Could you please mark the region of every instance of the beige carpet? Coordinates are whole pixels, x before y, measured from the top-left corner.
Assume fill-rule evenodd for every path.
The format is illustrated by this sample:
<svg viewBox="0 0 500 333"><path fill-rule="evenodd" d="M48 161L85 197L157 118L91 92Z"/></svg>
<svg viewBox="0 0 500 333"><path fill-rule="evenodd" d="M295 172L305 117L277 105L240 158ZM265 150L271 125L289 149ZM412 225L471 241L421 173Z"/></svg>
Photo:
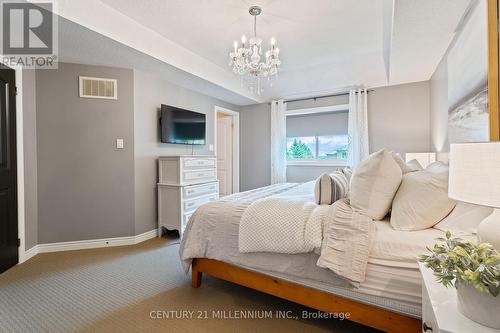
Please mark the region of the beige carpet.
<svg viewBox="0 0 500 333"><path fill-rule="evenodd" d="M373 332L369 328L346 321L331 319L301 319L302 310L311 310L277 298L209 277L204 279L201 289L191 289L190 276L186 276L181 269L178 254L178 245L174 241L154 239L135 246L42 254L0 275L0 332L297 332ZM290 311L300 319L213 319L213 310L226 317L240 313L252 313L256 315L275 310ZM208 319L150 319L152 311L156 315L165 316L170 313L180 315L184 311L194 311L194 317L207 314Z"/></svg>

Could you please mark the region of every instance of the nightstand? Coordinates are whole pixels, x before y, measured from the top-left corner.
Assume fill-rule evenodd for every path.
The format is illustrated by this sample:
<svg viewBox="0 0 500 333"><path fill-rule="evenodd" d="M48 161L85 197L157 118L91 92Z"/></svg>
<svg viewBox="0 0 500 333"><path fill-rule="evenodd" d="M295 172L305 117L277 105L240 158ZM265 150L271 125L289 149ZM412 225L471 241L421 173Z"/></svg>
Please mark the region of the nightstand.
<svg viewBox="0 0 500 333"><path fill-rule="evenodd" d="M423 333L500 333L500 330L492 329L479 324L469 319L460 313L457 308L457 301L456 290L451 288L447 288L437 282L435 277L430 269L426 268L422 263L418 263L422 277L422 313Z"/></svg>

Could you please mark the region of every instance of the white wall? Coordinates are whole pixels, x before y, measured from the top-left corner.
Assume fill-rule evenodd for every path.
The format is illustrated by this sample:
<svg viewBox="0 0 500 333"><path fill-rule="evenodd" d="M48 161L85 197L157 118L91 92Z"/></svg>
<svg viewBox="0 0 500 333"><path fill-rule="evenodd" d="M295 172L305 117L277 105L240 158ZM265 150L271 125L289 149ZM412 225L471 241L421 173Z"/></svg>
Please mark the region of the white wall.
<svg viewBox="0 0 500 333"><path fill-rule="evenodd" d="M448 130L448 78L446 57L445 56L438 66L430 81L431 112L430 113L430 130L431 150L440 153L445 153L449 151Z"/></svg>

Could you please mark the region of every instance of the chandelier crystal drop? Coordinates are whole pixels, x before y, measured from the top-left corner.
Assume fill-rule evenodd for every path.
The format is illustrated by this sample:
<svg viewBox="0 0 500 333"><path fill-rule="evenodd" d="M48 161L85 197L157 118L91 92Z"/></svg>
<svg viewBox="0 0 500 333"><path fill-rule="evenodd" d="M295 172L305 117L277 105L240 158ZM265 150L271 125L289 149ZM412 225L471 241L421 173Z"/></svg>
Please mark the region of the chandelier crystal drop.
<svg viewBox="0 0 500 333"><path fill-rule="evenodd" d="M276 41L274 37L270 39L270 48L263 53L262 39L257 36L256 21L257 17L263 10L257 6L252 6L249 10L250 15L254 16L254 36L247 41L245 34L241 38L241 46L236 40L233 45L233 50L230 54L230 61L229 66L232 66L233 72L241 76L242 83L247 85L251 93L257 93L259 96L263 90L262 88L261 79L266 79L270 81L277 76L281 62L279 58L279 49L276 45Z"/></svg>

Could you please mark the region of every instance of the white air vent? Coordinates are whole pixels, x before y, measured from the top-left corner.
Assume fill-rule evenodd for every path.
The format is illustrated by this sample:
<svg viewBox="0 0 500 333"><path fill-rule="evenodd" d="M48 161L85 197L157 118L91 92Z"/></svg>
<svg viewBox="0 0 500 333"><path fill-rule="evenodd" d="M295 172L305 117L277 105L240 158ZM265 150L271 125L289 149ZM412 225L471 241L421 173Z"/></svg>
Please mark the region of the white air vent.
<svg viewBox="0 0 500 333"><path fill-rule="evenodd" d="M79 76L79 89L80 97L87 98L110 99L117 99L117 80L113 79L97 78L93 77L89 77Z"/></svg>

